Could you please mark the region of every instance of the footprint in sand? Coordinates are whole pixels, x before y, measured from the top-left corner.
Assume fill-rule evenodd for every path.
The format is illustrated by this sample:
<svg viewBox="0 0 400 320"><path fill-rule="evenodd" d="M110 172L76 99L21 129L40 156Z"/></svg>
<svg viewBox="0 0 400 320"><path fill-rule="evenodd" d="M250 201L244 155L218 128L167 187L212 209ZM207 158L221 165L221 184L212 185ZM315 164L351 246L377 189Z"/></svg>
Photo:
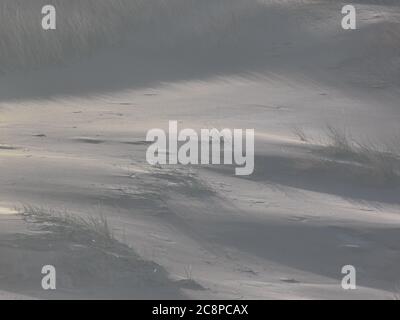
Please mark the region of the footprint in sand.
<svg viewBox="0 0 400 320"><path fill-rule="evenodd" d="M149 145L153 143L154 142L142 140L137 140L139 141L129 141L123 142L124 144L133 145Z"/></svg>
<svg viewBox="0 0 400 320"><path fill-rule="evenodd" d="M124 106L133 106L133 103L129 102L113 102L112 104Z"/></svg>
<svg viewBox="0 0 400 320"><path fill-rule="evenodd" d="M309 218L308 218L304 216L293 216L288 218L289 221L300 222L307 222Z"/></svg>
<svg viewBox="0 0 400 320"><path fill-rule="evenodd" d="M7 145L0 145L0 150L15 150L18 148L16 147L15 147Z"/></svg>
<svg viewBox="0 0 400 320"><path fill-rule="evenodd" d="M292 278L280 278L279 280L282 282L294 284L300 283L300 281L298 281Z"/></svg>
<svg viewBox="0 0 400 320"><path fill-rule="evenodd" d="M104 140L94 138L86 137L81 137L79 138L75 138L74 140L78 142L92 144L99 144L107 142Z"/></svg>

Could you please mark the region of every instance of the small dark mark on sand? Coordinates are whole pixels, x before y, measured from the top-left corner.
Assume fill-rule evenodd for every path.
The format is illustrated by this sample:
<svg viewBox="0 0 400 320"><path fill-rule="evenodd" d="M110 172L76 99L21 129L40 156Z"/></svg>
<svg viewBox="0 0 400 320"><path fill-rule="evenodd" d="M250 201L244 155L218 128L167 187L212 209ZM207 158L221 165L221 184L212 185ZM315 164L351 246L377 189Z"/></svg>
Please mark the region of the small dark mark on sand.
<svg viewBox="0 0 400 320"><path fill-rule="evenodd" d="M153 142L142 140L138 141L129 141L123 142L124 144L135 145L149 145L153 143Z"/></svg>
<svg viewBox="0 0 400 320"><path fill-rule="evenodd" d="M0 145L0 150L16 150L17 148L12 146L4 145Z"/></svg>
<svg viewBox="0 0 400 320"><path fill-rule="evenodd" d="M300 282L292 278L280 278L279 280L283 282L295 284L297 283L301 283Z"/></svg>
<svg viewBox="0 0 400 320"><path fill-rule="evenodd" d="M75 140L79 142L91 144L100 144L105 142L105 140L96 139L92 138L76 138Z"/></svg>

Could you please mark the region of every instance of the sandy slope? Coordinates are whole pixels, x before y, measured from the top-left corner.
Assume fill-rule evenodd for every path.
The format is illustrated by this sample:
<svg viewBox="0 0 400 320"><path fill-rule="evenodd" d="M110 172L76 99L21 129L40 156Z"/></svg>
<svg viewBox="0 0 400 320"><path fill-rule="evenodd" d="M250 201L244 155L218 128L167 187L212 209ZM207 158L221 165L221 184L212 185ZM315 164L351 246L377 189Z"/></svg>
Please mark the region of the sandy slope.
<svg viewBox="0 0 400 320"><path fill-rule="evenodd" d="M104 287L114 287L108 292L111 297L141 298L151 296L173 298L334 298L393 298L399 279L400 246L398 233L400 225L398 187L377 185L368 175L356 176L352 164L338 163L320 167L322 157L313 145L301 142L292 132L294 126L305 126L307 133L319 137L328 123L348 128L357 136L386 141L397 131L399 122L398 39L391 33L399 28L400 8L360 4L360 29L354 33L344 33L338 26L339 4L303 1L302 5L273 7L275 17L258 30L258 40L263 31L266 40L255 47L263 54L240 55L247 50L227 53L224 48L196 60L135 56L138 60L130 62L132 50L103 54L92 61L62 69L51 69L25 75L10 75L0 79L2 99L0 106L0 236L5 239L0 246L0 280L0 298L92 297L93 283L85 283L85 273L79 268L70 281L62 280L56 294L42 294L36 274L31 279L29 274L51 259L61 266L72 264L67 252L74 242L67 238L57 243L63 246L60 256L40 245L40 232L9 209L22 204L68 211L75 215L101 213L107 216L117 237L131 247L134 253L166 270L158 282L148 281L146 290L139 290L132 284L120 285L120 290L102 278L94 278ZM232 167L151 167L145 162L146 131L156 127L167 128L169 120L178 120L181 128L256 128L256 171L252 177L234 177ZM344 291L340 288L341 266L352 263L358 270L358 290ZM292 23L280 24L289 17L295 17L302 27L294 32ZM31 233L31 247L14 237ZM129 271L149 273L153 267L145 264ZM80 259L89 271L99 260ZM28 266L10 271L11 264ZM177 280L193 279L198 285ZM136 74L143 74L143 79L137 79ZM206 62L213 55L216 61Z"/></svg>

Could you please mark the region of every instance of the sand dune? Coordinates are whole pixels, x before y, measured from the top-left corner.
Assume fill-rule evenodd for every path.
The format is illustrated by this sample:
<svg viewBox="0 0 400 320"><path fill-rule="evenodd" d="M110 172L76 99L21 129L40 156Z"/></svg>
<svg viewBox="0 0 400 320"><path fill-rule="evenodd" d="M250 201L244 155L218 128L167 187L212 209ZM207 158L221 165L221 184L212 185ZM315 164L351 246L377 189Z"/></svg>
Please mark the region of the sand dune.
<svg viewBox="0 0 400 320"><path fill-rule="evenodd" d="M109 298L250 299L391 299L397 294L399 279L399 187L400 179L398 151L399 81L400 8L396 1L355 1L358 12L358 31L345 31L340 28L341 3L334 1L172 1L168 7L161 1L121 1L100 1L56 1L60 8L74 12L80 4L84 4L73 20L60 17L60 39L47 39L25 25L0 19L15 34L0 31L0 62L3 72L0 83L0 299ZM248 177L235 176L232 166L151 166L146 161L146 132L152 128L168 128L168 120L177 120L181 128L254 128L256 133L255 173ZM40 285L40 265L54 264L59 271L58 290L44 292ZM105 217L113 237L108 243L84 223L90 217ZM341 288L341 267L347 264L356 265L358 289L345 291ZM329 126L345 133L350 145L344 147L330 136ZM23 7L24 1L3 1L1 9ZM98 15L112 16L105 25L99 24ZM20 46L9 45L11 36L19 38ZM81 15L86 17L89 25L78 24ZM42 1L30 1L31 9ZM81 42L72 35L82 33ZM71 219L60 219L66 212ZM49 47L38 46L44 40Z"/></svg>

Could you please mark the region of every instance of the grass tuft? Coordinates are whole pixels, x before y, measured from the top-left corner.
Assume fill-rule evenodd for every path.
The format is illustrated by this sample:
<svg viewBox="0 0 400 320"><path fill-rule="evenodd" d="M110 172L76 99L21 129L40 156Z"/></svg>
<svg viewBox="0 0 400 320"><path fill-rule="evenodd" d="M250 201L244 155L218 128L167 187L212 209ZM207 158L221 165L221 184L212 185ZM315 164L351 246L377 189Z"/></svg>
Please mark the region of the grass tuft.
<svg viewBox="0 0 400 320"><path fill-rule="evenodd" d="M352 137L346 130L341 130L332 126L328 126L327 130L327 134L329 141L326 150L329 154L359 163L365 168L370 179L372 178L376 185L393 185L400 182L400 155L397 148L396 149L395 144L383 143L378 144L371 141L361 142Z"/></svg>
<svg viewBox="0 0 400 320"><path fill-rule="evenodd" d="M13 70L30 69L55 64L63 64L71 59L89 56L102 48L118 46L128 41L134 47L134 52L143 51L148 54L152 49L157 52L170 46L180 48L190 41L198 44L201 39L208 43L219 43L223 40L235 36L239 17L258 13L261 5L257 0L224 0L205 1L193 0L52 0L51 3L56 9L57 30L44 31L41 26L42 14L42 7L50 3L46 0L0 0L0 72L8 72Z"/></svg>
<svg viewBox="0 0 400 320"><path fill-rule="evenodd" d="M57 231L61 228L63 232L68 234L72 238L84 235L86 237L98 244L107 245L113 245L117 243L115 236L106 217L103 215L96 216L90 215L86 218L74 215L71 214L65 211L58 211L51 209L46 209L29 205L25 205L21 208L17 208L18 211L23 218L27 221L39 223L42 230Z"/></svg>
<svg viewBox="0 0 400 320"><path fill-rule="evenodd" d="M369 140L360 141L352 136L348 130L339 128L328 124L325 130L325 138L321 139L323 141L316 141L305 134L303 129L295 126L292 131L302 142L314 143L318 145L322 143L322 147L318 147L318 151L329 158L326 164L332 163L332 158L336 161L344 161L352 164L353 172L358 178L376 186L392 186L400 184L400 147L398 144L399 139L394 139L390 142L380 143L375 143Z"/></svg>

